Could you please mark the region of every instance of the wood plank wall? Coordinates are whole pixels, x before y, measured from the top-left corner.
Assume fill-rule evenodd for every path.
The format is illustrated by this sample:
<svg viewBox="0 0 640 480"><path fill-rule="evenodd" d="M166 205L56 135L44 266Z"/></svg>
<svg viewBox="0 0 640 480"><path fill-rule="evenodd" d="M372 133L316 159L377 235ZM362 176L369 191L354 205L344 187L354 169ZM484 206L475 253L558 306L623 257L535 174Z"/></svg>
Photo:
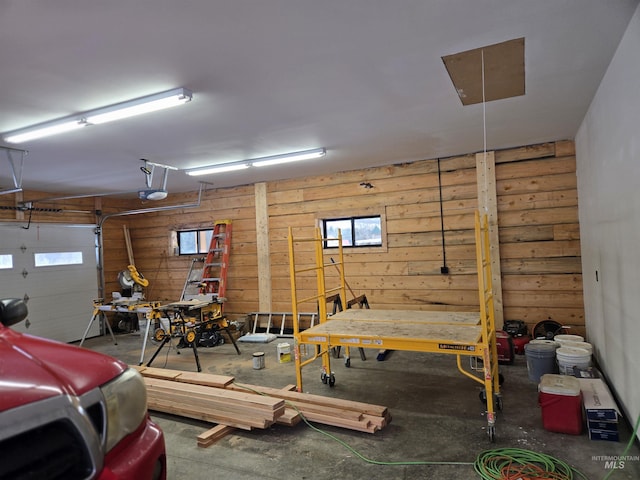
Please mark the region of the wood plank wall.
<svg viewBox="0 0 640 480"><path fill-rule="evenodd" d="M180 230L213 228L214 221L228 219L232 220L232 248L228 274L226 311L232 316L245 314L256 310L258 295L255 207L253 185L241 187L213 190L203 193L200 206L196 208L180 208L159 212L111 218L104 223L103 234L104 240L105 276L107 297L111 297L111 292L121 290L117 281L118 272L126 268L128 261L124 240L123 225L127 225L131 239L133 254L137 269L149 280L150 284L146 292L146 298L153 301L179 301L191 263L191 256L177 256L171 239L173 231ZM171 194L163 202L146 202L145 207L194 204L198 198L195 193Z"/></svg>
<svg viewBox="0 0 640 480"><path fill-rule="evenodd" d="M571 332L584 334L584 315L575 152L573 142L556 142L500 152L496 152L496 169L498 200L500 247L504 309L505 319L522 319L531 324L549 318L574 327Z"/></svg>
<svg viewBox="0 0 640 480"><path fill-rule="evenodd" d="M7 222L24 222L25 227L29 226L29 219L33 223L54 223L77 224L95 224L96 220L95 212L96 208L96 198L85 198L49 201L40 201L38 200L52 197L52 193L32 192L20 192L15 194L0 195L0 221ZM33 210L23 210L19 208L23 201L32 202Z"/></svg>
<svg viewBox="0 0 640 480"><path fill-rule="evenodd" d="M171 240L172 230L211 227L216 220L232 219L233 237L225 310L233 319L259 310L260 285L272 285L267 295L273 312L290 312L291 304L287 242L288 227L292 227L295 237L309 237L320 219L356 215L379 214L383 216L384 247L345 251L347 283L356 294L365 294L374 308L477 310L478 300L473 227L477 198L475 154L439 159L447 274L442 274L443 252L437 159L303 178L266 183L270 270L271 278L258 281L255 189L253 185L204 192L200 207L112 218L103 224L105 294L120 290L116 275L128 265L122 225L129 227L136 267L150 282L147 299L173 302L180 297L191 259L174 255ZM522 319L530 325L549 318L574 327L579 334L584 324L577 193L573 141L560 141L495 152L499 232L504 311L504 319ZM33 221L67 221L71 223L94 223L94 214L34 214ZM107 213L140 207L139 202L102 198L98 206ZM165 202L148 202L144 207L193 203L195 193L173 194ZM21 212L0 209L0 220L13 221ZM310 243L301 247L301 261L313 262ZM96 207L95 200L73 201L90 212ZM0 196L0 205L15 205L15 195ZM315 279L303 282L309 295L315 294ZM310 312L316 308L311 303L301 310ZM326 260L336 255L336 251L328 251ZM373 188L366 188L360 183L370 183Z"/></svg>

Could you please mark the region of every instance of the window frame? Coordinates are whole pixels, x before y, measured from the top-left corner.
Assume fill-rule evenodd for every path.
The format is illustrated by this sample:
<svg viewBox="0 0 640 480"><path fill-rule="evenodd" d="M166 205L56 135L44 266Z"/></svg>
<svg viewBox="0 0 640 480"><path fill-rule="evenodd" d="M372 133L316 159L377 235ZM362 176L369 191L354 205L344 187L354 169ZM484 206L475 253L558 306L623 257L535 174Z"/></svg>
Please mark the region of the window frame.
<svg viewBox="0 0 640 480"><path fill-rule="evenodd" d="M320 229L324 239L327 238L326 225L327 222L344 220L351 221L351 226L353 234L351 240L355 242L355 230L354 228L355 220L361 219L374 218L378 217L380 221L380 233L381 243L378 245L345 245L343 232L343 243L342 248L351 252L358 253L381 252L387 252L386 216L384 211L372 210L355 211L345 215L345 211L337 212L327 212L322 217L317 219L317 225ZM323 250L334 251L339 246L328 246L326 239L323 243Z"/></svg>
<svg viewBox="0 0 640 480"><path fill-rule="evenodd" d="M1 257L5 258L6 261L0 262L0 270L9 270L14 268L13 255L11 254L0 254L0 258Z"/></svg>
<svg viewBox="0 0 640 480"><path fill-rule="evenodd" d="M208 252L211 240L211 236L213 235L213 228L191 228L185 229L176 230L176 251L178 256L202 255L206 255ZM196 252L183 253L181 247L181 235L185 233L195 233L196 247Z"/></svg>
<svg viewBox="0 0 640 480"><path fill-rule="evenodd" d="M68 266L84 265L85 261L82 251L57 251L55 252L36 252L33 254L34 268L61 267Z"/></svg>

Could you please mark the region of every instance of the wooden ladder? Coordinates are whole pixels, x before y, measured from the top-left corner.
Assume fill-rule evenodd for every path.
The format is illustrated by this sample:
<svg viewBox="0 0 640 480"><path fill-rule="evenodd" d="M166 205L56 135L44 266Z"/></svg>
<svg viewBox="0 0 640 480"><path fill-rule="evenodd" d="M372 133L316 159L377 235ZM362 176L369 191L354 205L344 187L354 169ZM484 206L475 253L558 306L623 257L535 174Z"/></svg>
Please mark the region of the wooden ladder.
<svg viewBox="0 0 640 480"><path fill-rule="evenodd" d="M193 259L182 293L181 302L196 298L200 299L204 298L219 303L224 303L225 299L231 244L232 225L230 220L215 221L208 251L206 257Z"/></svg>

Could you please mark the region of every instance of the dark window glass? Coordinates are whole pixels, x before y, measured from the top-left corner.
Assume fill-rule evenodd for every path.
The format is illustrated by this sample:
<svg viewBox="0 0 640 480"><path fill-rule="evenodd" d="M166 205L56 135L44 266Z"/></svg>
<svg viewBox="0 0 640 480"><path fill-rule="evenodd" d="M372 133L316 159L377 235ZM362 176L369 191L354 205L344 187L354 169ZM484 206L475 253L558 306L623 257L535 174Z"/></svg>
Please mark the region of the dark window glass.
<svg viewBox="0 0 640 480"><path fill-rule="evenodd" d="M334 248L338 246L338 231L342 236L342 243L343 247L361 247L382 246L381 216L371 216L369 217L355 217L323 220L323 232L324 238L328 239L325 243L324 248Z"/></svg>

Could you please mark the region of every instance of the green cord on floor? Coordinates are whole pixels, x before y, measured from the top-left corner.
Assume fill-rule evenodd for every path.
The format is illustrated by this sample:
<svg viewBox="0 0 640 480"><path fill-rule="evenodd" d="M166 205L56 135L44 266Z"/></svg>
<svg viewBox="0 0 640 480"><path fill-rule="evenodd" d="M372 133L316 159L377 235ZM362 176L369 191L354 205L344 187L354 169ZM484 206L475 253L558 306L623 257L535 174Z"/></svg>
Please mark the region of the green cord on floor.
<svg viewBox="0 0 640 480"><path fill-rule="evenodd" d="M640 415L639 415L630 439L626 447L621 456L626 457L636 438L640 424ZM612 474L617 470L613 469L609 471L609 472L604 478L603 480L608 480Z"/></svg>
<svg viewBox="0 0 640 480"><path fill-rule="evenodd" d="M309 428L335 441L360 459L369 464L393 466L441 465L466 466L473 465L475 471L482 480L516 480L522 478L556 480L573 480L579 478L589 480L586 476L578 470L564 462L549 455L523 449L513 448L492 449L481 452L474 462L428 461L380 461L371 459L363 455L341 439L311 424L295 405L285 399L286 404L295 410ZM622 455L626 456L634 442L640 423L640 414L630 439ZM235 383L237 386L261 395L269 396L248 386ZM608 480L616 470L611 470L602 480Z"/></svg>
<svg viewBox="0 0 640 480"><path fill-rule="evenodd" d="M393 465L397 466L402 465L460 465L470 466L474 464L471 462L458 462L436 461L398 461L390 462L374 460L367 457L362 454L345 442L332 434L321 429L310 423L294 403L285 400L285 404L294 409L306 425L313 430L321 434L326 436L341 445L364 462L376 465ZM235 383L235 385L261 395L270 396L251 388L245 385Z"/></svg>
<svg viewBox="0 0 640 480"><path fill-rule="evenodd" d="M537 478L555 480L574 480L574 473L587 480L586 476L564 462L549 455L516 448L502 448L500 449L487 450L479 454L474 465L474 469L483 480L514 480L522 478L533 479Z"/></svg>

